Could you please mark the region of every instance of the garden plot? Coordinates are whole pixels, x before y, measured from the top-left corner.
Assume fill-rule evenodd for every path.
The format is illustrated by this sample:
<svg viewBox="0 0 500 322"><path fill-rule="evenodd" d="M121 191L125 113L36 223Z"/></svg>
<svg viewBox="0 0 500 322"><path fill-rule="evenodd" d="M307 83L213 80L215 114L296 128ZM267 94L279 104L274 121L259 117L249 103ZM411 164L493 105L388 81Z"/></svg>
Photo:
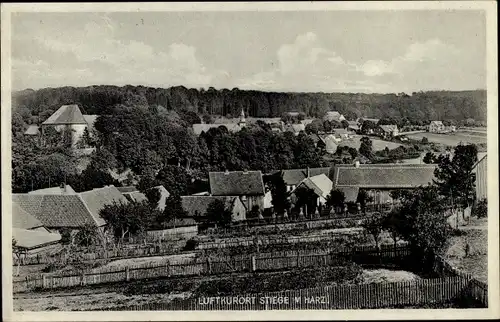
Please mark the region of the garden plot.
<svg viewBox="0 0 500 322"><path fill-rule="evenodd" d="M465 226L458 228L465 234L461 236L455 236L450 239L450 245L447 250L445 256L446 261L452 266L463 272L470 274L481 282L488 283L488 267L487 252L488 248L487 227L487 219L476 219L472 218L468 226ZM469 253L467 257L465 251L467 243L469 246Z"/></svg>
<svg viewBox="0 0 500 322"><path fill-rule="evenodd" d="M364 269L361 275L361 283L367 284L372 283L382 283L403 282L420 280L422 278L417 275L411 272L400 270L376 269Z"/></svg>
<svg viewBox="0 0 500 322"><path fill-rule="evenodd" d="M133 267L151 265L151 266L164 264L168 263L173 264L185 264L190 263L194 261L196 257L196 253L187 253L183 254L180 254L164 256L133 258L124 259L113 261L94 270L96 272L103 270L122 270L128 267Z"/></svg>

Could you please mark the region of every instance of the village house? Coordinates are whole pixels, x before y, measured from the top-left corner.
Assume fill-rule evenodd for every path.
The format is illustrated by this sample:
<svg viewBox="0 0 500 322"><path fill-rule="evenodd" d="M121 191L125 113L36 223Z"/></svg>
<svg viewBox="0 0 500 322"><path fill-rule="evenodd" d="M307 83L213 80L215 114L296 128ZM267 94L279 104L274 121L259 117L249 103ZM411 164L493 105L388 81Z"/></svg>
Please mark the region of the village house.
<svg viewBox="0 0 500 322"><path fill-rule="evenodd" d="M208 132L209 129L214 128L218 128L222 126L226 127L228 131L234 133L238 132L247 125L247 124L244 111L242 108L239 120L237 123L233 122L234 123L219 123L209 124L201 123L193 124L192 127L193 131L195 135L199 135L203 132Z"/></svg>
<svg viewBox="0 0 500 322"><path fill-rule="evenodd" d="M354 132L358 132L360 129L360 125L358 121L346 121L349 123L348 130L350 130Z"/></svg>
<svg viewBox="0 0 500 322"><path fill-rule="evenodd" d="M65 229L75 232L87 225L95 226L102 233L106 223L100 216L99 212L105 205L109 205L115 202L120 203L127 203L128 201L113 185L84 192L72 194L12 194L12 202L15 203L23 210L40 221L50 232L60 232Z"/></svg>
<svg viewBox="0 0 500 322"><path fill-rule="evenodd" d="M442 121L431 121L428 128L429 132L436 133L441 133L445 131L445 127Z"/></svg>
<svg viewBox="0 0 500 322"><path fill-rule="evenodd" d="M328 134L330 135L325 136L323 140L324 140L325 146L326 153L333 154L337 151L338 145L342 140L337 134L337 136L333 134Z"/></svg>
<svg viewBox="0 0 500 322"><path fill-rule="evenodd" d="M46 120L40 126L42 138L45 130L48 128L52 128L61 133L65 131L71 134L71 142L72 146L76 146L76 145L82 137L86 129L91 134L94 123L97 118L97 115L88 115L84 116L81 112L79 107L75 104L70 105L63 105ZM29 136L36 132L36 128L32 127L29 132Z"/></svg>
<svg viewBox="0 0 500 322"><path fill-rule="evenodd" d="M118 191L119 191L130 201L136 202L140 202L149 201L145 194L141 192L134 186L128 186L124 187L117 187ZM161 211L165 210L166 201L170 194L162 185L161 185L150 188L151 189L157 189L160 193L160 199L158 203L157 209Z"/></svg>
<svg viewBox="0 0 500 322"><path fill-rule="evenodd" d="M223 202L227 209L229 209L231 213L231 217L232 221L241 221L246 219L247 210L242 202L238 196L209 196L192 195L188 196L183 196L181 197L183 209L188 213L188 216L198 221L203 221L206 215L207 210L209 205L216 200L219 200Z"/></svg>
<svg viewBox="0 0 500 322"><path fill-rule="evenodd" d="M210 172L209 177L210 191L212 196L238 196L249 212L256 204L262 212L264 208L264 202L265 190L261 171L226 171L224 172Z"/></svg>
<svg viewBox="0 0 500 322"><path fill-rule="evenodd" d="M301 187L304 187L312 190L317 197L316 202L316 206L321 206L325 205L327 198L331 191L333 186L333 182L328 178L328 176L323 173L315 176L308 177L302 180L291 193L292 194Z"/></svg>
<svg viewBox="0 0 500 322"><path fill-rule="evenodd" d="M336 111L330 111L326 112L324 117L323 118L324 121L328 121L333 122L331 121L341 122L345 120L346 120L344 116L338 112Z"/></svg>
<svg viewBox="0 0 500 322"><path fill-rule="evenodd" d="M380 125L376 127L375 133L381 137L386 139L391 138L398 136L399 132L397 125Z"/></svg>
<svg viewBox="0 0 500 322"><path fill-rule="evenodd" d="M300 123L296 124L289 124L285 125L284 130L285 131L294 133L294 135L298 135L300 132L305 131L305 127L304 124Z"/></svg>
<svg viewBox="0 0 500 322"><path fill-rule="evenodd" d="M331 168L327 167L322 167L318 168L294 169L274 170L269 173L271 175L278 174L276 173L281 173L284 181L287 188L287 192L290 192L296 188L298 184L299 184L305 179L309 177L317 176L321 174L325 174L326 176L330 175Z"/></svg>
<svg viewBox="0 0 500 322"><path fill-rule="evenodd" d="M393 199L390 195L391 191L403 189L414 189L420 186L425 186L431 184L434 177L434 171L437 165L427 164L361 164L357 162L353 165L336 165L334 169L332 179L334 188L341 190L344 194L347 202L356 202L360 190L365 190L369 197L373 199L372 204L383 204L392 203Z"/></svg>

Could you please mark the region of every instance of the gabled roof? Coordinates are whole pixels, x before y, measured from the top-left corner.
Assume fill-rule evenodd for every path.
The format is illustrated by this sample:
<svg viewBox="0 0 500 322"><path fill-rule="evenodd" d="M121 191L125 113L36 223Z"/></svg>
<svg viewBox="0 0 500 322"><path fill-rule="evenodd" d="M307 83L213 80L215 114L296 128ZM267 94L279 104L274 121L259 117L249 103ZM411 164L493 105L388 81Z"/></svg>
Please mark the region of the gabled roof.
<svg viewBox="0 0 500 322"><path fill-rule="evenodd" d="M261 171L230 171L226 172L209 172L209 178L211 194L215 196L232 196L255 195L264 195L264 186Z"/></svg>
<svg viewBox="0 0 500 322"><path fill-rule="evenodd" d="M443 125L442 121L431 121L430 125Z"/></svg>
<svg viewBox="0 0 500 322"><path fill-rule="evenodd" d="M28 192L28 194L37 195L57 195L70 194L74 194L76 193L73 188L69 185L64 186L66 187L54 187L41 189L35 190Z"/></svg>
<svg viewBox="0 0 500 322"><path fill-rule="evenodd" d="M330 121L334 120L339 122L345 119L342 114L337 111L329 111L325 113L324 119L326 120L330 120Z"/></svg>
<svg viewBox="0 0 500 322"><path fill-rule="evenodd" d="M327 135L324 139L325 145L325 150L329 153L335 153L338 147L338 142L333 134L329 134L331 135Z"/></svg>
<svg viewBox="0 0 500 322"><path fill-rule="evenodd" d="M297 185L303 180L307 177L307 169L286 169L284 170L275 170L270 172L271 174L275 174L281 171L283 172L283 179L286 185ZM327 167L321 167L319 168L309 168L309 176L315 176L320 174L324 174L329 176L331 168Z"/></svg>
<svg viewBox="0 0 500 322"><path fill-rule="evenodd" d="M54 125L77 124L88 124L81 112L78 105L73 104L71 105L63 105L46 120L41 124L46 125Z"/></svg>
<svg viewBox="0 0 500 322"><path fill-rule="evenodd" d="M312 123L314 120L315 119L305 119L303 120L302 120L299 122L305 126Z"/></svg>
<svg viewBox="0 0 500 322"><path fill-rule="evenodd" d="M31 229L37 228L43 226L42 222L33 216L23 209L16 203L12 203L12 228Z"/></svg>
<svg viewBox="0 0 500 322"><path fill-rule="evenodd" d="M385 132L394 132L392 131L397 130L397 125L380 125L380 128Z"/></svg>
<svg viewBox="0 0 500 322"><path fill-rule="evenodd" d="M213 128L217 128L223 126L227 128L229 132L237 132L241 130L241 126L235 123L226 123L224 124L194 124L192 125L194 133L199 136L202 132L206 132L210 129Z"/></svg>
<svg viewBox="0 0 500 322"><path fill-rule="evenodd" d="M297 187L296 189L300 186L304 185L310 189L311 189L319 196L325 198L329 195L333 185L333 183L325 174L321 174L316 176L315 176L304 179Z"/></svg>
<svg viewBox="0 0 500 322"><path fill-rule="evenodd" d="M34 249L56 243L61 240L61 235L57 233L50 233L42 231L37 231L17 228L13 228L12 233L13 238L16 240L16 247L27 249Z"/></svg>
<svg viewBox="0 0 500 322"><path fill-rule="evenodd" d="M148 200L146 195L138 190L138 188L134 186L127 186L125 187L117 187L117 191L118 190L130 201L140 202ZM166 199L170 196L170 193L161 185L152 187L158 189L160 193L160 198L158 202L158 209L162 211L165 207L166 203Z"/></svg>
<svg viewBox="0 0 500 322"><path fill-rule="evenodd" d="M345 134L349 134L349 131L347 129L341 128L336 128L338 129L334 129L334 132L337 134L343 135Z"/></svg>
<svg viewBox="0 0 500 322"><path fill-rule="evenodd" d="M118 190L115 186L111 185L101 188L99 188L84 192L80 193L79 195L90 211L95 220L98 224L100 226L105 224L104 220L100 217L99 213L101 209L103 209L105 205L109 205L115 203L127 203L128 201Z"/></svg>
<svg viewBox="0 0 500 322"><path fill-rule="evenodd" d="M376 124L379 122L379 119L371 118L364 118L362 117L358 119L358 122L361 118L363 121L370 121Z"/></svg>
<svg viewBox="0 0 500 322"><path fill-rule="evenodd" d="M181 198L183 207L190 217L197 217L206 215L206 211L208 207L213 201L218 200L224 202L225 206L230 208L234 207L235 202L238 197L236 196L196 196L192 195L190 196L182 196Z"/></svg>
<svg viewBox="0 0 500 322"><path fill-rule="evenodd" d="M26 135L38 135L39 133L39 126L35 125L29 125L27 129L24 133Z"/></svg>
<svg viewBox="0 0 500 322"><path fill-rule="evenodd" d="M338 187L338 189L344 193L346 203L347 202L356 202L359 192L359 187Z"/></svg>
<svg viewBox="0 0 500 322"><path fill-rule="evenodd" d="M337 165L334 170L333 181L335 187L381 188L395 189L398 188L414 188L427 185L431 183L434 177L434 171L437 165L425 164L427 165L413 164L360 164L359 167L352 165Z"/></svg>
<svg viewBox="0 0 500 322"><path fill-rule="evenodd" d="M128 203L127 199L113 186L109 186L75 194L64 195L52 194L12 194L12 201L16 203L25 211L41 221L44 226L49 227L58 227L79 228L87 224L94 225L99 227L105 225L105 221L100 217L99 212L105 205L114 203L114 201Z"/></svg>
<svg viewBox="0 0 500 322"><path fill-rule="evenodd" d="M302 131L305 131L305 125L301 123L297 124L289 124L285 126L285 131L288 131L293 132L297 134Z"/></svg>

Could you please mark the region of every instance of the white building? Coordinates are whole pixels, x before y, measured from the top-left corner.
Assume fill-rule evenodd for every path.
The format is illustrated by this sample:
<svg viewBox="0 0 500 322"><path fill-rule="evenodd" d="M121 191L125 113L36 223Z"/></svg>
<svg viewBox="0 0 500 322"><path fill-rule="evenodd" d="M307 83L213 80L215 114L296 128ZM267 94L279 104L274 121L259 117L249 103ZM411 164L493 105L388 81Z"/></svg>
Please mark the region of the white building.
<svg viewBox="0 0 500 322"><path fill-rule="evenodd" d="M445 127L442 121L431 121L431 123L429 125L429 132L436 133L443 132L445 131Z"/></svg>

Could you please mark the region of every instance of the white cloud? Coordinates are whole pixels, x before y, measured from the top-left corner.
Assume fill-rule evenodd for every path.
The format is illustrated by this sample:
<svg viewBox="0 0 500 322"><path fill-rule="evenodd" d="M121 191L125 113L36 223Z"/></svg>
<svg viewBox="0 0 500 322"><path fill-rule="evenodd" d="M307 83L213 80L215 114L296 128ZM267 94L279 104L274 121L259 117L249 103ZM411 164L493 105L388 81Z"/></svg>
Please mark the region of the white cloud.
<svg viewBox="0 0 500 322"><path fill-rule="evenodd" d="M427 69L435 68L454 61L459 52L454 46L445 44L438 39L433 39L420 43L419 42L411 44L407 49L404 55L397 57L390 61L370 60L357 67L357 71L362 71L365 75L370 77L375 76L380 76L386 74L402 74L413 71L415 72L420 66L418 65L427 64Z"/></svg>
<svg viewBox="0 0 500 322"><path fill-rule="evenodd" d="M172 43L166 51L158 50L147 44L139 41L133 40L126 41L116 38L116 28L108 17L104 16L95 21L88 22L82 30L67 30L54 33L47 33L38 32L33 38L38 46L61 57L68 56L74 57L79 64L86 66L79 69L69 65L65 66L64 61L40 64L27 61L15 61L12 68L25 78L20 83L26 83L26 79L33 79L45 74L46 80L38 79L43 85L52 81L49 77L64 75L64 79L79 78L84 75L88 78L83 82L88 84L102 82L107 83L138 84L142 83L158 86L180 85L187 84L194 86L211 86L215 76L224 71L214 70L209 70L198 60L195 47L180 43ZM106 71L101 70L100 66L106 67ZM59 84L63 82L59 78Z"/></svg>
<svg viewBox="0 0 500 322"><path fill-rule="evenodd" d="M354 62L346 60L334 51L322 45L320 40L313 32L308 32L297 37L293 43L283 45L277 50L278 66L275 70L258 73L241 81L239 86L250 88L255 88L274 90L330 91L391 92L397 92L401 90L406 90L413 85L421 86L427 82L419 78L419 74L423 74L423 69L437 71L453 68L460 53L455 47L446 44L437 39L414 43L407 47L403 54L389 61L369 59L364 62ZM403 84L404 80L411 84Z"/></svg>

